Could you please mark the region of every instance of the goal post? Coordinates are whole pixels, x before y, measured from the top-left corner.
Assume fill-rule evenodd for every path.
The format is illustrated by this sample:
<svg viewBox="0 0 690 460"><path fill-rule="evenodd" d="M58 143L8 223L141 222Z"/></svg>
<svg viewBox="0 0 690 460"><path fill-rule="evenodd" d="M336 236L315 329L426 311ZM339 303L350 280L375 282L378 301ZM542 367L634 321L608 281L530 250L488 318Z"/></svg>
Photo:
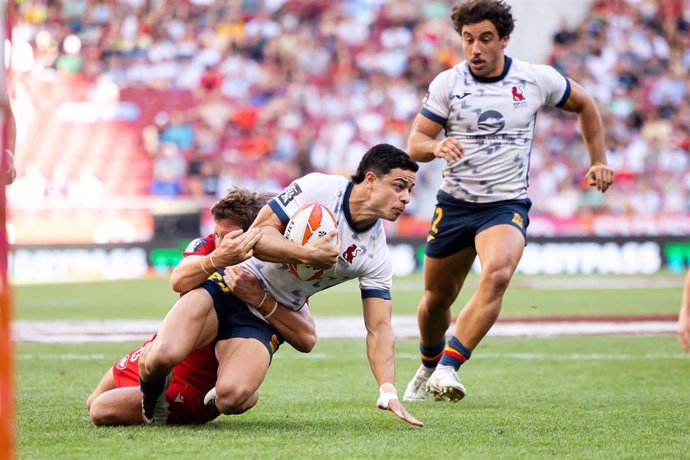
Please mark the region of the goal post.
<svg viewBox="0 0 690 460"><path fill-rule="evenodd" d="M7 460L15 458L15 440L14 351L11 334L11 323L13 315L11 291L8 280L8 255L9 247L7 235L6 174L8 158L6 154L8 135L7 121L9 108L7 104L9 100L8 90L7 65L9 61L7 54L8 50L7 46L11 24L9 20L8 5L11 1L0 0L0 45L2 61L0 63L0 94L2 98L0 102L0 124L2 131L0 138L0 158L2 162L0 184L0 460Z"/></svg>

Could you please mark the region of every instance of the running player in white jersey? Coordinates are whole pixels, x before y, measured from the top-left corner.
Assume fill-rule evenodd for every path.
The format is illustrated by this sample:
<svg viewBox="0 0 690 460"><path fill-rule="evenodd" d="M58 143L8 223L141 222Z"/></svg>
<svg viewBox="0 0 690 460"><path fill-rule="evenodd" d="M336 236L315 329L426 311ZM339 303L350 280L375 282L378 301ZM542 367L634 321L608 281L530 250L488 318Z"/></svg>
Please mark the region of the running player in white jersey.
<svg viewBox="0 0 690 460"><path fill-rule="evenodd" d="M285 309L281 304L298 311L310 295L350 279L359 278L361 289L368 359L379 388L378 408L390 410L409 424L424 425L408 413L398 399L394 383L394 336L391 324L391 290L392 266L381 219L394 221L401 215L410 198L418 166L405 152L385 143L371 148L363 157L356 173L350 180L340 176L312 174L295 181L261 210L252 227L261 229L261 237L253 248L254 257L243 264L258 277L266 290L266 298L255 307L242 303L228 287L237 268L225 270L225 279L215 273L199 287L184 296L193 295L195 304L186 307L198 309L199 315L184 325L184 329L169 327L172 323L167 316L158 335L140 358L141 388L152 412L164 386L165 379L172 367L196 349L214 342L219 365L217 387L205 399L223 414L236 414L251 409L258 400L258 388L264 379L277 344L267 344L265 338L275 336L275 330L264 320ZM302 246L289 242L283 235L286 224L300 206L310 202L318 202L328 207L337 218L338 228L312 246ZM287 268L289 263L307 263L327 270L319 281L301 281ZM337 247L328 241L337 238Z"/></svg>
<svg viewBox="0 0 690 460"><path fill-rule="evenodd" d="M529 64L506 56L504 52L514 25L510 6L499 0L466 0L453 7L451 17L455 29L461 37L466 60L438 75L432 82L422 108L414 121L408 141L409 154L418 161L427 162L439 158L447 162L427 242L424 266L424 293L418 308L421 365L405 390L404 400L427 400L429 393L455 401L464 397L466 392L457 375L458 367L466 361L498 317L504 294L523 253L531 203L527 195L529 158L536 115L541 106L557 107L576 113L589 154L590 165L585 179L603 193L612 184L614 173L606 163L602 122L594 101L577 83L561 75L550 66ZM446 344L445 335L451 320L451 308L477 255L482 267L477 289L458 315L453 336ZM443 129L446 137L437 139Z"/></svg>

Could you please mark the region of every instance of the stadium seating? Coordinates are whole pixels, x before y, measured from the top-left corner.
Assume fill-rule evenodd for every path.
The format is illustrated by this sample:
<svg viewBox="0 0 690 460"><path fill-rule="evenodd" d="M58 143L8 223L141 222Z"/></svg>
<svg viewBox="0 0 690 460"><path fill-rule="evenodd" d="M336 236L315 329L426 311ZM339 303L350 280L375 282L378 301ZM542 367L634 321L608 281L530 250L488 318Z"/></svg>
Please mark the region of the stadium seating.
<svg viewBox="0 0 690 460"><path fill-rule="evenodd" d="M54 28L60 12L44 16L35 14L45 3L31 0L21 3L15 40L27 40L35 50L33 70L15 74L17 115L21 126L17 159L20 176L35 164L49 181L56 164L67 169L70 182L87 167L103 182L103 196L149 196L159 163L169 162L161 134L176 118L192 134L194 146L177 149L176 171L186 168L180 190L181 195L221 193L226 185L280 188L296 176L314 170L335 173L348 172L366 146L382 141L404 146L408 128L433 75L461 59L460 44L447 19L448 8L439 3L432 8L421 0L392 5L364 1L355 8L347 2L269 2L276 9L265 11L264 2L244 2L234 10L205 2L178 9L128 3L122 14L139 28L110 28L90 17L88 7L81 16L69 18L70 27ZM540 115L531 164L530 181L535 213L568 217L598 213L628 214L639 212L641 202L648 213L686 213L690 208L690 140L690 100L686 78L690 64L690 27L680 12L683 2L594 1L582 24L556 33L548 62L581 84L599 101L607 130L607 145L611 164L625 180L621 186L612 188L603 200L589 193L581 179L587 167L587 156L574 118L550 110ZM68 32L82 38L79 65L55 69L55 58L66 53L58 48ZM194 27L193 36L181 34L173 16ZM153 17L163 26L154 34L147 25ZM120 105L107 111L100 104L104 98ZM427 208L419 207L419 218L427 219ZM145 142L143 133L148 126L148 133L158 133ZM199 178L210 187L190 186ZM436 187L436 181L428 180L421 187ZM210 19L220 15L218 25Z"/></svg>

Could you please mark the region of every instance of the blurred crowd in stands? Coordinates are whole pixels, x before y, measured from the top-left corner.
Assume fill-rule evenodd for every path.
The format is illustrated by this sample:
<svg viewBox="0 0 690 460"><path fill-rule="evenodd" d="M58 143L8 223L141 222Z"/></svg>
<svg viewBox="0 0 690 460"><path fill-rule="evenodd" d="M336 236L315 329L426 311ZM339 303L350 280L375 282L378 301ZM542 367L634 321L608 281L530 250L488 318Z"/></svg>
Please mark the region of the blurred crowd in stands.
<svg viewBox="0 0 690 460"><path fill-rule="evenodd" d="M461 44L449 21L450 1L322 0L26 0L18 4L13 41L13 63L16 82L70 78L88 82L90 100L117 100L127 89L145 87L167 92L170 99L187 93L190 104L176 110L159 112L141 123L139 147L151 161L148 193L158 196L218 196L232 184L259 190L278 190L300 175L313 171L349 174L369 145L385 142L404 148L410 125L434 75L462 60ZM603 212L619 214L684 213L690 211L690 6L681 0L594 1L585 20L575 28L564 24L554 36L548 63L580 83L597 99L605 121L609 162L617 172L617 181L604 197L581 183L589 161L574 116L554 110L540 113L531 160L530 191L535 211L567 217L580 213ZM417 211L425 218L440 180L440 164L424 167L418 179ZM53 171L39 171L27 159L18 171L23 177L52 176ZM61 173L81 174L92 190L97 190L98 174L78 170ZM19 151L17 156L31 159L29 153ZM52 182L44 178L46 194ZM95 196L81 191L76 197Z"/></svg>
<svg viewBox="0 0 690 460"><path fill-rule="evenodd" d="M570 120L550 116L541 118L542 129L538 129L538 141L532 155L532 194L536 199L538 208L548 212L570 214L579 210L601 210L618 214L687 213L690 209L690 80L687 75L690 68L690 3L678 0L632 1L594 1L587 17L577 29L571 30L564 26L555 35L549 63L584 86L599 104L604 119L609 163L617 172L615 185L604 197L592 191L583 191L577 181L583 170L583 147L574 132L575 127Z"/></svg>

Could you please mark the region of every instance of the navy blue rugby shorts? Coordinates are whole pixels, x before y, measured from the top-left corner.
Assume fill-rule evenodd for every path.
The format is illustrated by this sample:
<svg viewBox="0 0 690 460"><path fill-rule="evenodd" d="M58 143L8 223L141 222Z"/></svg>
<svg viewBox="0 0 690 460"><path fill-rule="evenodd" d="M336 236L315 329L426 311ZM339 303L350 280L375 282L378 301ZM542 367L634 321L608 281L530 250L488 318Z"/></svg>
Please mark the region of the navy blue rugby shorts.
<svg viewBox="0 0 690 460"><path fill-rule="evenodd" d="M260 341L267 349L271 357L277 350L284 340L272 326L252 313L244 302L240 301L227 287L224 283L221 274L216 272L200 286L212 296L219 323L215 342L231 338L252 338Z"/></svg>
<svg viewBox="0 0 690 460"><path fill-rule="evenodd" d="M437 203L428 236L425 250L426 256L434 258L444 258L475 245L474 241L477 234L484 230L497 225L506 224L514 226L526 237L526 230L529 224L528 212L531 206L530 198L503 201L491 203L471 203L456 199L444 191L439 191L437 195Z"/></svg>

